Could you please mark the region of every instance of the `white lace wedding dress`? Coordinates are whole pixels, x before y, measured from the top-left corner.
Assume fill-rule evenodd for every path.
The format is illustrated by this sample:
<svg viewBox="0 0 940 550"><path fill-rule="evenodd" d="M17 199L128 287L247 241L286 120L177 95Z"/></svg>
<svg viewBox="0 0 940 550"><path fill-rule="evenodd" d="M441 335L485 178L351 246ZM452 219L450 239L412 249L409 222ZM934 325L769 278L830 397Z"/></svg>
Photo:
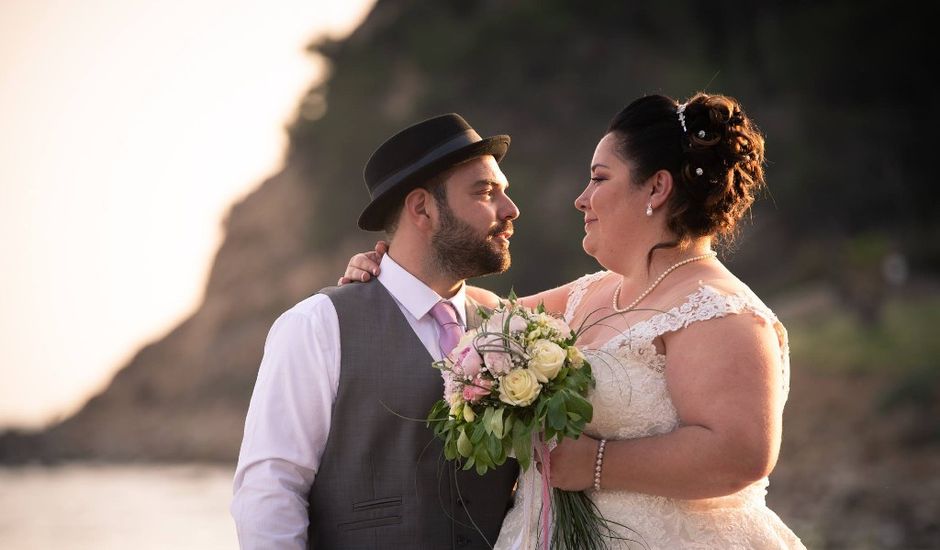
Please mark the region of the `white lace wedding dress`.
<svg viewBox="0 0 940 550"><path fill-rule="evenodd" d="M700 282L698 288L681 305L633 325L627 333L615 337L598 349L587 352L598 384L589 397L595 409L593 419L585 431L591 437L617 440L642 437L670 432L678 426L679 420L667 389L664 373L667 358L657 352L653 341L660 335L686 327L693 323L733 314L750 313L774 325L781 345L784 397L788 391L789 367L786 331L773 313L750 291L729 295ZM769 481L765 478L732 495L698 500L683 500L625 491L586 491L605 518L629 527L632 531L617 529L626 540L610 540L610 547L628 549L707 549L711 550L794 549L806 548L796 536L764 502ZM541 491L525 488L540 481L533 469L521 477L515 503L505 519L495 548L499 550L536 548ZM603 271L582 277L573 285L567 304L565 318L570 324L585 290L608 273ZM534 499L531 506L525 498Z"/></svg>

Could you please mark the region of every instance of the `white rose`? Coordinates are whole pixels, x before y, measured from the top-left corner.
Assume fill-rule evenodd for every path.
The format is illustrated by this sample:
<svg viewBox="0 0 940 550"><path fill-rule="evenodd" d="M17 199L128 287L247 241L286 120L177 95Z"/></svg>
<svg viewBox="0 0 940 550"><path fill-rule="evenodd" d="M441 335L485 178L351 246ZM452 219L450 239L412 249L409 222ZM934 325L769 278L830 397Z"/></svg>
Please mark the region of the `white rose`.
<svg viewBox="0 0 940 550"><path fill-rule="evenodd" d="M519 368L512 371L508 374L500 378L499 399L505 403L518 406L526 406L532 403L540 393L541 387L535 375L531 370Z"/></svg>
<svg viewBox="0 0 940 550"><path fill-rule="evenodd" d="M545 383L555 378L563 365L567 355L564 349L549 340L541 339L531 344L527 350L530 357L528 368L536 375L539 382Z"/></svg>
<svg viewBox="0 0 940 550"><path fill-rule="evenodd" d="M562 319L544 312L537 315L537 319L538 323L549 329L556 332L559 337L563 338L567 338L570 336L571 330L567 323ZM543 329L542 334L548 337L548 331L544 330Z"/></svg>
<svg viewBox="0 0 940 550"><path fill-rule="evenodd" d="M584 364L586 358L579 348L575 346L570 346L567 351L567 356L572 368L576 369L580 369Z"/></svg>

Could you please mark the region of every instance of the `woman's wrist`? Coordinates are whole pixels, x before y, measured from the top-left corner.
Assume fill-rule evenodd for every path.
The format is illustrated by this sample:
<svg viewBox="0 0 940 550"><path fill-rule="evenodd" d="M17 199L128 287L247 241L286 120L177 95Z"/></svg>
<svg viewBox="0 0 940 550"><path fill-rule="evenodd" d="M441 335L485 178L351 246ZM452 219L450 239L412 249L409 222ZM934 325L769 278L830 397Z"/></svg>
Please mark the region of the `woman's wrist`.
<svg viewBox="0 0 940 550"><path fill-rule="evenodd" d="M594 464L593 489L597 491L601 489L601 477L603 468L604 454L605 454L607 439L599 439Z"/></svg>

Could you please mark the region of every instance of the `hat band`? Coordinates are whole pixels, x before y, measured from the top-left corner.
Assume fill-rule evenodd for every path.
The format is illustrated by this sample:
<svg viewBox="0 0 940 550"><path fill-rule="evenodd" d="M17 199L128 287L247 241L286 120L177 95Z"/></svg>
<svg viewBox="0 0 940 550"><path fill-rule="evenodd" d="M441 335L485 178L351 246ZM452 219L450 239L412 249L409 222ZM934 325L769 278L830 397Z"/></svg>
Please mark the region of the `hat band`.
<svg viewBox="0 0 940 550"><path fill-rule="evenodd" d="M482 138L473 128L466 130L433 149L414 162L392 174L381 184L371 191L371 195L373 199L384 193L399 183L405 177L411 174L418 168L432 163L449 154L469 145L482 141Z"/></svg>

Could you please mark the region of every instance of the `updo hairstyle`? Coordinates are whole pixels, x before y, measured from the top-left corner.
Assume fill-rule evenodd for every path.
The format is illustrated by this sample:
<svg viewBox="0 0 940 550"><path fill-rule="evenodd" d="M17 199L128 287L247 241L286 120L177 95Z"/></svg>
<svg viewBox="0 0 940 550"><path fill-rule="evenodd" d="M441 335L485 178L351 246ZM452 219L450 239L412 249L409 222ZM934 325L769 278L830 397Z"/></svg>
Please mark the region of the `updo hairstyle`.
<svg viewBox="0 0 940 550"><path fill-rule="evenodd" d="M614 117L606 131L618 137L618 153L633 164L632 178L636 185L641 185L660 169L668 170L673 177L674 187L667 204L667 227L677 237L675 242L658 244L652 249L686 245L694 238L712 236L729 243L733 241L738 223L753 203L756 192L764 186L764 138L736 99L727 96L697 93L684 104L662 95L646 96L633 102Z"/></svg>

